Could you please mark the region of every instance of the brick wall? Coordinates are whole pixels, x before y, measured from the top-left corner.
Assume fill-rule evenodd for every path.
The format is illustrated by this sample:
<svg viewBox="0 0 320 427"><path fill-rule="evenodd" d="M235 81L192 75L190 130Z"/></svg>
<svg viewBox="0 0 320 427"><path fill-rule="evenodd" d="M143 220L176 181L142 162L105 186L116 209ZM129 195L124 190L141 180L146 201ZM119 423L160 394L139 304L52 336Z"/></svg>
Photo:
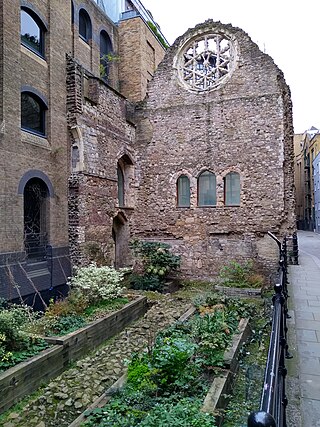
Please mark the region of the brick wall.
<svg viewBox="0 0 320 427"><path fill-rule="evenodd" d="M81 170L76 167L70 181L70 194L69 205L71 248L72 259L75 264L86 263L89 258L90 246L97 245L105 256L106 261L110 264L115 261L115 246L113 237L114 219L120 220L124 228L128 230L133 208L132 196L127 198L128 203L123 207L119 207L118 199L117 166L119 160L125 155L134 158L132 147L135 131L133 124L128 121L126 117L127 102L123 96L108 87L100 80L86 75L82 67L69 58L68 65L69 119L70 127L77 126L79 134L71 133L71 144L77 144L80 148L80 139L83 152L80 154L83 159ZM83 97L83 102L80 107L78 93L84 90L84 83L87 79L87 95ZM129 254L126 255L128 240L121 255L123 259L129 260ZM127 190L129 194L134 192L133 182Z"/></svg>
<svg viewBox="0 0 320 427"><path fill-rule="evenodd" d="M46 219L49 238L48 242L53 248L53 254L59 252L63 259L68 256L67 180L69 173L69 151L67 141L67 125L65 112L66 98L65 78L66 80L65 54L70 48L71 34L69 22L71 18L69 3L56 0L50 1L33 1L31 6L47 27L45 38L45 54L42 58L20 43L20 5L31 5L28 2L14 0L2 2L4 20L2 27L4 35L3 52L3 98L6 107L4 112L5 130L0 143L1 216L0 247L1 260L0 265L0 275L5 284L8 276L5 265L9 263L17 274L13 275L20 286L22 294L30 291L31 284L25 273L24 234L24 222L23 191L19 193L19 184L24 176L32 176L33 169L45 175L53 188L53 193L48 199L48 208ZM46 99L48 106L46 114L46 133L44 137L21 130L21 89L30 87ZM56 275L57 283L51 282L49 271L55 269L55 261L47 265L47 272L44 278L39 281L39 286L44 290L52 285L65 283L65 277L70 271L69 265L60 273ZM23 268L15 267L13 258L18 258ZM3 288L1 294L6 296L12 293Z"/></svg>
<svg viewBox="0 0 320 427"><path fill-rule="evenodd" d="M119 51L120 59L119 68L120 90L122 94L132 101L140 101L145 97L147 90L147 83L152 79L154 72L158 65L164 57L165 51L163 47L145 22L141 17L136 17L125 20L119 22Z"/></svg>
<svg viewBox="0 0 320 427"><path fill-rule="evenodd" d="M112 44L114 57L117 58L118 54L118 28L100 9L94 2L74 1L74 23L72 27L72 55L77 62L81 63L86 70L91 72L94 76L99 76L100 52L100 33L102 30L106 31L110 38ZM92 37L88 44L79 37L79 10L84 7L90 17L92 25ZM110 62L110 69L108 81L108 84L117 89L119 88L118 65L118 61L117 60Z"/></svg>

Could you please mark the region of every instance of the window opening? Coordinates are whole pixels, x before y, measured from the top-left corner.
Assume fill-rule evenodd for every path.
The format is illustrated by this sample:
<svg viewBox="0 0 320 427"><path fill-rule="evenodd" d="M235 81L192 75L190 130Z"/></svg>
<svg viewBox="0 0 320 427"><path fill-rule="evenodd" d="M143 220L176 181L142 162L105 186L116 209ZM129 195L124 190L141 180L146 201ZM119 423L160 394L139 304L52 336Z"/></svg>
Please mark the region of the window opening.
<svg viewBox="0 0 320 427"><path fill-rule="evenodd" d="M183 175L178 178L177 185L177 203L178 207L190 207L190 182L189 178L185 175Z"/></svg>
<svg viewBox="0 0 320 427"><path fill-rule="evenodd" d="M212 206L216 205L216 178L214 174L208 171L204 171L206 172L201 173L198 179L198 206Z"/></svg>
<svg viewBox="0 0 320 427"><path fill-rule="evenodd" d="M239 206L240 204L240 176L237 172L232 172L227 174L224 180L225 182L225 205L230 206Z"/></svg>
<svg viewBox="0 0 320 427"><path fill-rule="evenodd" d="M125 184L124 179L124 175L122 170L120 166L118 165L117 169L118 185L118 202L120 207L124 207L124 201L125 197L124 184Z"/></svg>
<svg viewBox="0 0 320 427"><path fill-rule="evenodd" d="M81 9L79 13L79 34L82 39L88 43L89 41L92 37L92 30L91 21L89 16L87 12L83 9Z"/></svg>
<svg viewBox="0 0 320 427"><path fill-rule="evenodd" d="M21 128L25 130L37 133L41 135L45 135L45 113L46 107L42 101L35 95L31 93L27 92L21 92Z"/></svg>
<svg viewBox="0 0 320 427"><path fill-rule="evenodd" d="M100 34L100 74L101 78L106 79L108 79L109 73L110 64L112 53L112 45L111 40L109 36L106 31L102 30Z"/></svg>
<svg viewBox="0 0 320 427"><path fill-rule="evenodd" d="M43 27L39 19L36 15L25 9L21 9L21 40L22 44L29 48L36 53L44 57L44 32Z"/></svg>
<svg viewBox="0 0 320 427"><path fill-rule="evenodd" d="M218 86L232 72L234 57L234 48L232 43L225 35L219 34L204 34L197 37L189 42L183 52L180 60L179 69L180 78L186 87L194 90L201 91L210 90Z"/></svg>
<svg viewBox="0 0 320 427"><path fill-rule="evenodd" d="M35 260L41 260L45 258L46 250L46 246L48 242L47 228L48 220L48 189L45 183L38 178L32 178L27 183L24 190L24 236L25 248L28 258Z"/></svg>

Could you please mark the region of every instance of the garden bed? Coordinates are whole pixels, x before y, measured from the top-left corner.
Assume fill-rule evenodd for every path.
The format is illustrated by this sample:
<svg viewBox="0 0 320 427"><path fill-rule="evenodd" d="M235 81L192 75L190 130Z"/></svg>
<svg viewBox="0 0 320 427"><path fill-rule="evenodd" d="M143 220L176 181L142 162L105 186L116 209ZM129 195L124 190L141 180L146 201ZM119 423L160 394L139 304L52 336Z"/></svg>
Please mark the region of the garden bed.
<svg viewBox="0 0 320 427"><path fill-rule="evenodd" d="M125 328L128 324L142 316L147 311L147 298L142 296L129 303L119 310L109 314L107 316L63 337L52 337L46 338L47 342L53 345L52 347L43 351L30 359L15 366L0 374L0 388L2 392L0 399L0 414L8 409L15 403L25 396L31 393L50 379L56 377L68 367L70 363L77 360L90 351Z"/></svg>
<svg viewBox="0 0 320 427"><path fill-rule="evenodd" d="M210 389L203 402L203 408L199 407L200 414L196 421L200 423L195 425L201 425L200 417L205 426L215 426L214 417L207 414L213 414L216 418L217 425L220 425L220 419L217 411L224 408L227 402L225 398L225 394L229 394L238 368L237 360L241 346L250 334L249 320L241 319L236 332L233 336L223 356L222 366L218 369L214 368L215 374L215 378L211 386L208 384L207 390ZM98 421L101 415L100 421L103 422L108 418L103 418L106 404L111 398L111 396L121 388L125 382L125 375L110 388L91 405L89 409L93 410L92 412ZM89 415L87 410L76 419L69 427L77 427L81 425L88 425L93 426L99 424L91 423L80 424L86 419L86 415ZM160 352L163 355L171 350L166 348L171 338L165 334L161 339L164 347ZM178 320L178 324L185 321L195 313L195 307L186 313ZM138 375L138 383L151 380L147 371ZM187 344L178 337L175 350L175 353L179 352ZM185 397L179 398L173 406L179 410L180 403L186 400L190 399L190 405L192 405L192 398L185 398L188 394ZM139 413L139 409L135 408L128 415L131 421L132 413ZM152 382L146 386L150 388L151 395L154 392ZM133 397L129 394L125 401L130 406L130 400ZM137 356L138 367L143 357ZM190 410L194 411L196 406L189 406ZM180 408L182 418L184 419L183 413L184 409ZM132 372L129 365L129 373L132 379ZM170 407L171 403L166 403L164 406ZM170 395L176 393L172 389ZM199 381L196 381L197 386L199 386ZM193 369L190 365L189 369L192 371ZM145 405L142 402L138 405ZM181 426L188 425L181 423ZM187 386L191 389L193 386ZM194 381L193 377L190 382ZM160 361L160 365L164 362ZM211 370L213 367L209 367ZM163 404L160 402L160 406Z"/></svg>

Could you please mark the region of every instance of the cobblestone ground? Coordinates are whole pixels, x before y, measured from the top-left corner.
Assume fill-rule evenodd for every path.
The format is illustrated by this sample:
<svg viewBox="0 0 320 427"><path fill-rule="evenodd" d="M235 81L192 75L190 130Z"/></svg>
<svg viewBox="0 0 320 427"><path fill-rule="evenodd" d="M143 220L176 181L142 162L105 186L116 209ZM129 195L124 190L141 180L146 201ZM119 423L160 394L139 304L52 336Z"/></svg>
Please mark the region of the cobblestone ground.
<svg viewBox="0 0 320 427"><path fill-rule="evenodd" d="M75 363L75 365L45 386L33 396L26 400L19 411L16 409L10 412L0 424L4 427L62 427L67 426L97 398L121 376L124 370L125 362L135 352L145 349L153 338L156 332L177 320L190 306L190 302L171 295L167 295L155 303L145 316L127 328L103 346L83 359Z"/></svg>

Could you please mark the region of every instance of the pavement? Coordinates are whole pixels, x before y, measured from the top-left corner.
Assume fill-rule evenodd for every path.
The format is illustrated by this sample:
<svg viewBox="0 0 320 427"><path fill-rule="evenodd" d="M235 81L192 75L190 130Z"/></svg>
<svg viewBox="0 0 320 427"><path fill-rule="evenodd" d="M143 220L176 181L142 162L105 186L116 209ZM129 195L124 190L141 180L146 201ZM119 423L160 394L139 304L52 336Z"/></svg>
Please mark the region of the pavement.
<svg viewBox="0 0 320 427"><path fill-rule="evenodd" d="M320 234L306 231L298 231L299 265L289 266L289 313L292 317L288 322L288 334L290 351L294 357L287 362L288 371L287 392L289 403L287 411L288 427L320 427Z"/></svg>

